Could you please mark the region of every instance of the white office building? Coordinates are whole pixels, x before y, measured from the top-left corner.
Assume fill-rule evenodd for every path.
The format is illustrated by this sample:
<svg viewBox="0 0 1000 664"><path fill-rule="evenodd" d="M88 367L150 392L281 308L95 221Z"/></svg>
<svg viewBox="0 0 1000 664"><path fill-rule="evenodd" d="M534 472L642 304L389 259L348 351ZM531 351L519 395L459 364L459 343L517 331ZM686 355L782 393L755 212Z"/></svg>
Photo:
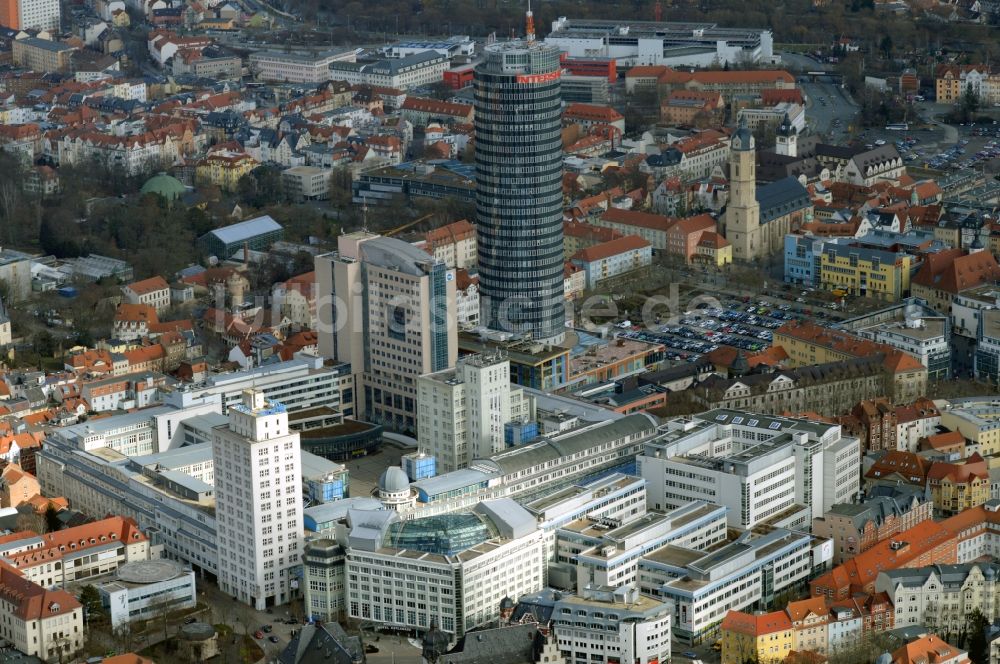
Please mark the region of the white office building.
<svg viewBox="0 0 1000 664"><path fill-rule="evenodd" d="M316 53L298 53L274 51L259 51L250 54L248 63L251 74L258 80L293 83L322 83L331 79L330 65L336 62L355 62L356 52L352 49L341 51L327 51Z"/></svg>
<svg viewBox="0 0 1000 664"><path fill-rule="evenodd" d="M399 432L416 432L417 379L422 375L454 367L457 357L457 331L454 321L456 296L454 271L425 252L403 241L362 232L338 236L338 251L316 257L318 334L320 355L350 364L353 373L359 417Z"/></svg>
<svg viewBox="0 0 1000 664"><path fill-rule="evenodd" d="M511 385L509 360L500 353L493 355L478 355L462 357L455 368L422 376L418 380L417 412L418 426L418 441L422 452L436 457L438 472L448 472L467 467L475 458L484 458L500 452L505 448L504 429L509 422L523 422L534 420L530 401L519 386Z"/></svg>
<svg viewBox="0 0 1000 664"><path fill-rule="evenodd" d="M395 88L404 91L440 82L445 71L450 68L450 59L432 50L428 50L400 57L370 62L339 61L330 64L330 77L335 80L341 80L354 85L360 84Z"/></svg>
<svg viewBox="0 0 1000 664"><path fill-rule="evenodd" d="M61 28L61 9L59 0L6 0L12 3L16 3L18 7L18 25L9 27L25 30L54 31L58 32Z"/></svg>
<svg viewBox="0 0 1000 664"><path fill-rule="evenodd" d="M351 618L399 628L427 631L434 622L444 631L458 637L468 631L498 621L501 599L540 591L544 585L545 551L543 534L532 515L512 499L481 502L472 512L433 516L404 521L392 510L351 510L348 517L350 526L346 570L348 614Z"/></svg>
<svg viewBox="0 0 1000 664"><path fill-rule="evenodd" d="M163 459L166 468L161 470L156 461L144 466L106 447L90 451L81 450L54 436L50 436L43 450L36 455L37 476L45 495L61 495L67 498L75 509L89 515L116 514L133 519L154 543L162 545L165 556L191 565L198 573L216 575L218 571L216 516L214 505L214 490L211 485L183 473L174 473L169 469L173 462ZM210 449L208 455L202 455L197 463L212 462ZM183 452L185 465L190 460L188 448L182 448L178 453Z"/></svg>
<svg viewBox="0 0 1000 664"><path fill-rule="evenodd" d="M860 489L860 446L856 438L842 436L840 426L802 419L769 416L726 409L717 409L685 418L676 418L666 424L667 433L648 442L637 460L639 472L649 483L647 493L650 506L655 510L679 507L693 500L717 503L729 508L729 525L749 529L762 523L778 527L809 529L813 518L821 517L833 504L854 502Z"/></svg>
<svg viewBox="0 0 1000 664"><path fill-rule="evenodd" d="M181 421L201 415L221 413L222 403L218 396L204 395L183 399L169 396L165 405L142 409L126 414L102 418L93 418L83 423L51 430L50 438L58 438L81 450L88 451L104 448L109 448L126 456L143 456L165 451L183 445Z"/></svg>
<svg viewBox="0 0 1000 664"><path fill-rule="evenodd" d="M688 643L698 643L715 638L719 625L729 610L744 610L757 604L768 605L781 590L803 586L816 569L822 569L832 560L833 546L830 540L814 538L808 534L777 528L760 531L745 531L736 540L707 552L670 544L640 558L638 564L639 587L641 591L672 606L674 637Z"/></svg>
<svg viewBox="0 0 1000 664"><path fill-rule="evenodd" d="M566 662L597 662L627 664L661 664L671 660L671 606L641 594L635 588L599 589L591 588L574 595L558 593L548 590L521 597L512 609L508 622L515 624L523 622L551 623L562 656Z"/></svg>
<svg viewBox="0 0 1000 664"><path fill-rule="evenodd" d="M289 431L287 410L279 403L266 401L262 392L247 389L244 393L243 403L229 408L229 425L216 428L213 445L219 561L219 586L222 591L261 610L271 606L285 604L298 596L303 526L299 433Z"/></svg>
<svg viewBox="0 0 1000 664"><path fill-rule="evenodd" d="M565 525L557 531L557 561L575 564L575 584L568 589L581 593L587 588L634 586L637 582L637 565L641 556L669 544L702 550L727 539L726 507L696 501L666 513L648 512L629 522L622 523L610 517L586 517Z"/></svg>
<svg viewBox="0 0 1000 664"><path fill-rule="evenodd" d="M261 391L267 400L282 403L288 411L292 412L325 406L337 410L349 407L350 403L341 403L341 383L349 378L348 367L342 365L326 366L323 358L299 352L291 360L255 367L247 370L208 375L204 382L180 385L175 392L177 403L182 404L211 395L221 395L222 401L221 412L234 405L241 403L243 391L250 388Z"/></svg>
<svg viewBox="0 0 1000 664"><path fill-rule="evenodd" d="M626 465L640 452L644 441L657 435L656 421L645 413L637 413L542 437L534 442L514 447L484 459L477 459L467 468L416 481L411 484L416 501L410 510L423 514L449 512L473 508L479 501L507 497L525 500L551 494L600 472L617 469Z"/></svg>
<svg viewBox="0 0 1000 664"><path fill-rule="evenodd" d="M114 580L96 585L103 605L107 610L112 628L116 628L136 620L148 620L173 611L194 608L197 602L194 572L176 561L164 559L126 563L118 568Z"/></svg>
<svg viewBox="0 0 1000 664"><path fill-rule="evenodd" d="M776 64L776 57L773 51L773 34L768 30L745 28L721 28L712 23L682 23L588 19L574 19L560 17L552 22L552 28L545 42L556 46L573 58L615 58L620 66L649 65L664 65L678 67L717 67L729 63L745 65L759 64Z"/></svg>

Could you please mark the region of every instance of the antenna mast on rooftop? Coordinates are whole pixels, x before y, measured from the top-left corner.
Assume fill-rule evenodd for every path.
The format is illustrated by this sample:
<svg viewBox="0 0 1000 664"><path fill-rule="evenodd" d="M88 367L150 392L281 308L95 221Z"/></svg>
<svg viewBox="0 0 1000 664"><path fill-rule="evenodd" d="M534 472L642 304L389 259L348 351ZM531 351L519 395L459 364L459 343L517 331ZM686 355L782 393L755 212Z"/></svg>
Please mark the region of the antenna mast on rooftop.
<svg viewBox="0 0 1000 664"><path fill-rule="evenodd" d="M534 42L536 37L535 33L533 15L530 0L528 0L528 6L525 17L526 27L526 40L529 44Z"/></svg>

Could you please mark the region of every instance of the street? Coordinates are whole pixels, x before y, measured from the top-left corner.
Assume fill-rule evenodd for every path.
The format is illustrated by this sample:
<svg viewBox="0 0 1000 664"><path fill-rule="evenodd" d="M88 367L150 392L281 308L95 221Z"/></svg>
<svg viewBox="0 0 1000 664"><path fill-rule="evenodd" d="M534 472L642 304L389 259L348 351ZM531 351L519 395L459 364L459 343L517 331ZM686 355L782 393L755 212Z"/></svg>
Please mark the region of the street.
<svg viewBox="0 0 1000 664"><path fill-rule="evenodd" d="M815 133L828 135L835 142L848 139L852 128L856 123L858 115L858 108L856 104L842 88L839 84L823 82L803 83L799 83L806 97L806 111L807 123Z"/></svg>

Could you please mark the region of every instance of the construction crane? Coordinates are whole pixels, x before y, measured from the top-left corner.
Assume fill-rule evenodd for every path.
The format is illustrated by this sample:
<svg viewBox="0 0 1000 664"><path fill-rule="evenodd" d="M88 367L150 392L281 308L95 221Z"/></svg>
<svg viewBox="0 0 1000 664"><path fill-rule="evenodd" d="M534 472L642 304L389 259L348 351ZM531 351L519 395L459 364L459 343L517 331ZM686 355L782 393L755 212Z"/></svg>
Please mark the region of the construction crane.
<svg viewBox="0 0 1000 664"><path fill-rule="evenodd" d="M415 220L402 225L395 228L387 232L383 233L383 236L391 236L406 229L422 222L432 217L436 213L430 213Z"/></svg>

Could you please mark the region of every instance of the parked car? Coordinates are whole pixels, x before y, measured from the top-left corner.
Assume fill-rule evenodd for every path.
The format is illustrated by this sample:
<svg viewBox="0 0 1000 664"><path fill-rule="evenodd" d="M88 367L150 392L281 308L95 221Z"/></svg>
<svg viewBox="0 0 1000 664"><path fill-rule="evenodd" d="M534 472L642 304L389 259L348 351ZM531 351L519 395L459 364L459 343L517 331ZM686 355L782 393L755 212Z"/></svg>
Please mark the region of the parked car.
<svg viewBox="0 0 1000 664"><path fill-rule="evenodd" d="M263 639L264 637L264 633L260 630L256 630L253 635L255 639Z"/></svg>
<svg viewBox="0 0 1000 664"><path fill-rule="evenodd" d="M279 639L276 635L272 635L268 637L268 640L272 643L279 643Z"/></svg>

